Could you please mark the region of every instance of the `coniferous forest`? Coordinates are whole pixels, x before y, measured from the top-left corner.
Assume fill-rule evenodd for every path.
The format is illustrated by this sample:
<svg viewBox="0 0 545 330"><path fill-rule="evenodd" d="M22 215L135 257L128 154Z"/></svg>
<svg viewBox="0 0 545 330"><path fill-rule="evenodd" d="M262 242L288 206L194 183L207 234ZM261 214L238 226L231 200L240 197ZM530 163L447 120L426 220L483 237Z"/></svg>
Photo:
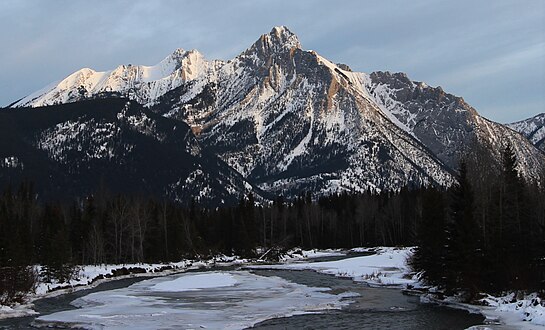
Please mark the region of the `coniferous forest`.
<svg viewBox="0 0 545 330"><path fill-rule="evenodd" d="M436 188L402 189L396 192L352 194L346 193L314 199L310 193L303 193L293 200L285 200L280 196L268 204L256 203L251 194L234 206L207 210L193 201L188 207L173 202L138 196L114 195L103 189L86 198L45 203L33 191L32 184L27 182L14 187L6 187L0 197L0 288L12 298L21 290L31 289L34 274L31 265L42 264L45 278L62 280L71 276L74 265L112 263L169 262L186 258L205 257L219 253L256 258L256 247L283 249L294 247L313 248L347 248L363 246L418 246L410 263L414 270L421 273L425 282L443 289L448 293L465 292L469 300L479 292L499 292L506 289L527 290L545 292L545 191L536 183L526 183L516 170L517 161L510 146L505 146L502 164L493 165L477 153L468 155L460 164L458 182L448 189Z"/></svg>
<svg viewBox="0 0 545 330"><path fill-rule="evenodd" d="M416 238L417 249L411 261L413 269L420 271L426 282L444 289L447 294L464 293L467 300L471 300L478 292L500 293L506 290L524 290L545 293L545 193L538 183L530 184L522 179L517 170L517 160L511 146L507 144L502 153L502 164L496 169L491 169L492 164L484 159L482 153L475 157L463 161L460 166L457 184L443 194L423 193L424 207Z"/></svg>

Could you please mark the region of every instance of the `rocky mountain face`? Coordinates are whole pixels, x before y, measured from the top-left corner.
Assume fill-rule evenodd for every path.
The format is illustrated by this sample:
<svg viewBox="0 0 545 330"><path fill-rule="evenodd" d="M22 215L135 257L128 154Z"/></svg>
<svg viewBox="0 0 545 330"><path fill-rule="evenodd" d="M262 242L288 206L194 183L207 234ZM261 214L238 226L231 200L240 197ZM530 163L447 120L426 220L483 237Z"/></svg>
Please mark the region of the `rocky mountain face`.
<svg viewBox="0 0 545 330"><path fill-rule="evenodd" d="M520 133L524 136L530 141L538 148L545 152L545 113L542 113L531 118L517 122L506 125L516 131Z"/></svg>
<svg viewBox="0 0 545 330"><path fill-rule="evenodd" d="M449 185L454 181L453 174L458 161L473 143L485 144L499 160L500 149L508 140L515 148L522 174L534 180L545 165L545 156L521 135L504 126L485 119L460 98L422 83L411 81L406 75L385 72L365 73L352 72L348 66L333 63L313 51L304 50L297 37L285 27L276 27L269 33L261 36L252 46L230 61L208 61L199 52L178 50L155 66L121 66L112 71L100 72L84 69L15 103L13 107L37 107L107 97L126 97L143 105L148 116L156 115L156 119L191 127L191 140L204 152L216 155L231 167L225 172L239 173L240 177L233 191L241 192L243 186L252 184L268 193L293 196L304 190L320 194L344 191L391 190L406 186L435 185ZM60 132L52 131L47 146L59 144L52 138ZM188 152L183 142L180 147ZM52 152L50 158L58 157Z"/></svg>
<svg viewBox="0 0 545 330"><path fill-rule="evenodd" d="M135 102L124 99L100 99L36 109L8 110L0 111L0 182L4 185L30 179L34 183L39 194L56 198L83 196L105 189L113 193L126 193L147 196L163 196L186 203L193 198L202 204L211 206L237 202L239 198L253 190L252 186L240 175L215 156L204 151L186 124L182 122L162 117L143 108Z"/></svg>
<svg viewBox="0 0 545 330"><path fill-rule="evenodd" d="M490 151L496 159L500 159L500 152L506 143L510 143L516 152L519 162L519 171L528 179L535 180L539 178L545 165L543 155L531 145L526 137L513 131L507 126L493 122L479 115L476 110L459 97L444 92L441 87L431 87L422 82L413 82L404 73L374 72L367 77L365 84L368 91L378 105L388 116L425 145L449 167L456 168L460 158L478 143Z"/></svg>
<svg viewBox="0 0 545 330"><path fill-rule="evenodd" d="M251 181L266 191L291 196L303 190L310 190L319 194L325 194L337 191L353 191L393 189L408 185L436 184L445 185L453 181L449 171L426 147L407 134L382 114L363 89L362 75L343 70L314 52L302 50L297 37L285 28L275 28L234 59L219 67L215 74L194 82L191 86L184 85L162 97L153 109L167 116L182 119L191 125L204 145ZM199 86L198 92L189 93L194 86Z"/></svg>

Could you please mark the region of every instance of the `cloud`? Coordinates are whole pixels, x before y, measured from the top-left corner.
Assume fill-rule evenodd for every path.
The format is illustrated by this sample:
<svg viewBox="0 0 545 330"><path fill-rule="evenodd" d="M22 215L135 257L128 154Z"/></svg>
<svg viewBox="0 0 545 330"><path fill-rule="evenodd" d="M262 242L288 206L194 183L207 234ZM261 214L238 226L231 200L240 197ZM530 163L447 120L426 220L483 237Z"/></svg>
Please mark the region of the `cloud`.
<svg viewBox="0 0 545 330"><path fill-rule="evenodd" d="M514 81L537 86L544 86L545 70L538 59L545 58L545 51L542 46L545 41L545 2L533 0L481 2L468 1L440 2L429 0L371 2L355 0L336 2L325 0L276 1L250 0L217 1L207 0L156 0L116 0L108 2L5 0L0 3L0 29L8 32L0 34L0 42L4 51L0 52L0 104L7 104L82 67L106 70L124 63L151 65L158 62L176 48L199 49L209 59L230 59L252 44L261 34L266 33L275 25L286 25L297 34L306 49L313 49L335 62L343 62L360 71L389 70L407 72L411 78L442 86L447 90L460 94L492 119L515 120L524 115L532 115L537 106L523 113L506 116L494 112L492 105L500 99L505 104L516 104L521 96L545 109L544 99L532 93L513 95L505 92ZM491 92L478 91L485 83L497 92L491 100ZM487 84L487 79L494 79L494 84ZM511 79L502 81L502 75Z"/></svg>
<svg viewBox="0 0 545 330"><path fill-rule="evenodd" d="M545 49L545 41L523 49L515 50L511 53L501 54L496 54L496 57L492 57L488 59L484 59L458 68L454 71L445 73L438 79L450 84L462 84L468 81L487 79L493 76L500 76L509 71L515 73L519 70L525 70L529 63L533 63L537 69L544 59ZM507 76L503 78L508 81L511 77Z"/></svg>

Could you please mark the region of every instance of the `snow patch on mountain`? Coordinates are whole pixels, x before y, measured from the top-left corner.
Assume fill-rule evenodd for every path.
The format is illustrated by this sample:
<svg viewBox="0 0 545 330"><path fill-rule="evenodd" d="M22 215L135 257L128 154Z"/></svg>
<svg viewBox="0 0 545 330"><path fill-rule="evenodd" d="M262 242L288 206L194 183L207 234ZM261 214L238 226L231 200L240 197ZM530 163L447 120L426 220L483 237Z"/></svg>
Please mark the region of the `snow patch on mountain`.
<svg viewBox="0 0 545 330"><path fill-rule="evenodd" d="M393 90L386 85L374 85L368 74L362 74L364 86L369 93L368 94L378 106L384 115L399 127L417 139L412 129L408 127L416 124L416 115L403 108L402 104L396 100L391 94L396 91Z"/></svg>
<svg viewBox="0 0 545 330"><path fill-rule="evenodd" d="M69 153L76 153L80 159L87 161L93 159L106 159L110 160L115 157L116 141L122 130L114 124L107 122L103 123L92 120L68 121L55 125L55 127L43 131L37 136L36 147L47 152L49 157L61 163L65 163L68 161ZM128 154L132 149L132 145L125 145L122 149ZM86 131L89 134L81 134ZM93 140L93 144L88 142Z"/></svg>

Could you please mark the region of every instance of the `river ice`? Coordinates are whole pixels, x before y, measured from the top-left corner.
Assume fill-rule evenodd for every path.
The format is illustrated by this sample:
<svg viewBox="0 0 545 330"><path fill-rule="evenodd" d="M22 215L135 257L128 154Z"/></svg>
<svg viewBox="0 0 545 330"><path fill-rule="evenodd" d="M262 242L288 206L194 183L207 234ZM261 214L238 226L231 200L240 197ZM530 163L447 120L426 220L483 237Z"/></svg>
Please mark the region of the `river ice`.
<svg viewBox="0 0 545 330"><path fill-rule="evenodd" d="M60 324L95 329L107 328L112 329L148 329L152 328L171 329L196 329L200 328L223 329L241 329L270 318L309 313L330 309L337 309L349 303L341 299L351 294L338 295L327 293L327 288L317 288L293 283L278 277L268 277L256 275L246 271L229 271L227 272L211 272L189 273L156 278L139 282L126 288L94 293L75 300L72 304L80 308L42 316L36 320L37 325L55 325Z"/></svg>
<svg viewBox="0 0 545 330"><path fill-rule="evenodd" d="M165 281L156 284L150 287L151 290L156 291L171 292L188 291L234 286L237 282L235 276L229 273L223 272L208 272L206 273L188 276L181 276L173 280L169 278Z"/></svg>

